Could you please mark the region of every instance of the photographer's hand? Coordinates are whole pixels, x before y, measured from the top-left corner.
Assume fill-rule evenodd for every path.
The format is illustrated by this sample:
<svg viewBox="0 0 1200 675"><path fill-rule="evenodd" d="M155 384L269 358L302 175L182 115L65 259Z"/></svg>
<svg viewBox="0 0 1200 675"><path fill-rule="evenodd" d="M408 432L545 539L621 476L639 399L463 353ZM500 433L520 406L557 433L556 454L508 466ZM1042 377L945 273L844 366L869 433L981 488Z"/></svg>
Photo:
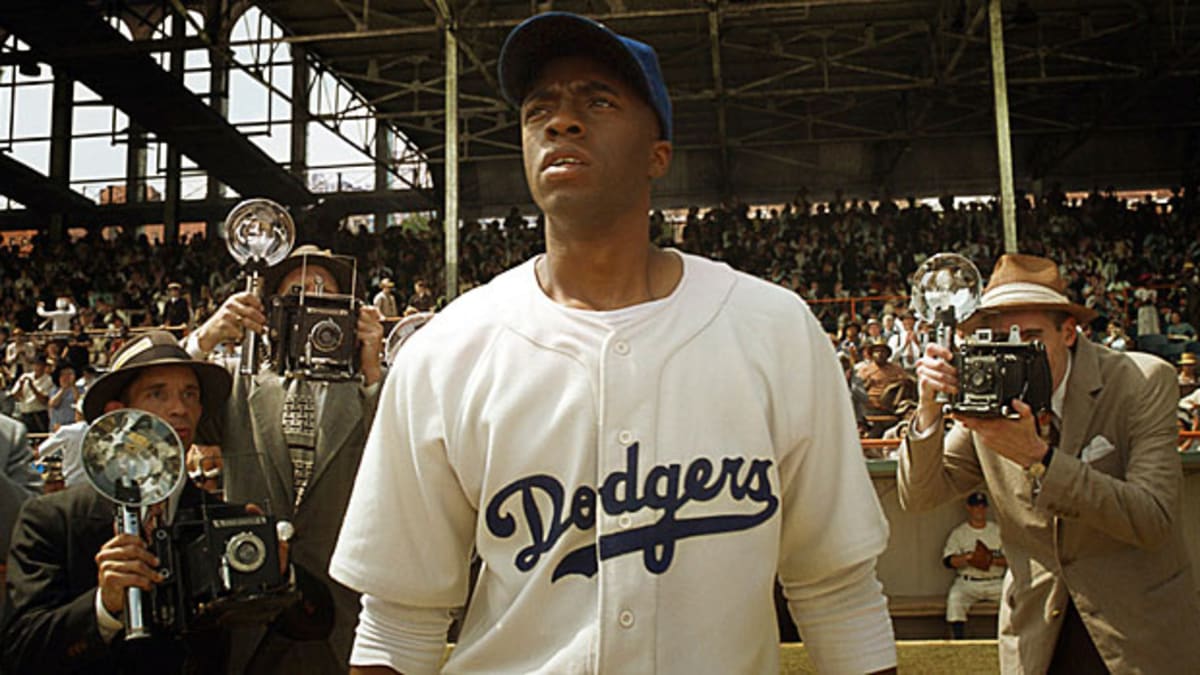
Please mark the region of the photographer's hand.
<svg viewBox="0 0 1200 675"><path fill-rule="evenodd" d="M1038 436L1031 409L1028 405L1018 399L1013 399L1012 404L1014 410L1020 414L1020 419L970 417L962 416L957 418L967 429L976 433L984 446L1025 468L1039 461L1046 455L1048 444Z"/></svg>
<svg viewBox="0 0 1200 675"><path fill-rule="evenodd" d="M924 431L939 423L942 416L942 403L936 400L938 393L943 392L950 395L957 393L958 380L956 369L949 363L953 356L951 351L936 343L929 343L925 349L925 355L917 361L916 370L918 379L919 397L917 417L917 431Z"/></svg>
<svg viewBox="0 0 1200 675"><path fill-rule="evenodd" d="M145 542L138 536L127 534L118 534L104 544L95 557L98 568L98 585L104 607L111 615L116 616L124 611L126 589L133 586L148 590L164 579L156 570L160 561L147 548Z"/></svg>
<svg viewBox="0 0 1200 675"><path fill-rule="evenodd" d="M382 377L382 363L381 359L384 337L382 319L382 315L378 309L369 305L365 305L360 308L357 325L357 330L361 351L360 357L365 386L369 386L379 381Z"/></svg>
<svg viewBox="0 0 1200 675"><path fill-rule="evenodd" d="M266 333L266 318L261 300L252 292L246 291L231 296L221 306L196 332L197 344L204 354L208 354L220 343L229 340L241 341L244 328L260 333Z"/></svg>

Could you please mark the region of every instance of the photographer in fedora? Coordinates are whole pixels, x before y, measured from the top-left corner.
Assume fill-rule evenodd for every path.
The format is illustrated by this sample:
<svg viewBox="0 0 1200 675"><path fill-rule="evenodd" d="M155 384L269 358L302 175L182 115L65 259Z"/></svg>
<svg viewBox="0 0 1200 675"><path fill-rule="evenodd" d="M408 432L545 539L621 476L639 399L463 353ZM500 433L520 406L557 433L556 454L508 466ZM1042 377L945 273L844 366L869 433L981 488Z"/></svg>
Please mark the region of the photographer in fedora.
<svg viewBox="0 0 1200 675"><path fill-rule="evenodd" d="M900 452L898 479L901 506L912 511L929 509L985 486L992 499L1009 566L1000 602L999 637L1001 671L1008 673L1176 672L1200 661L1200 642L1178 638L1177 627L1200 623L1195 582L1181 533L1182 472L1175 441L1178 388L1171 364L1146 353L1119 353L1090 341L1076 329L1096 318L1095 312L1069 300L1057 265L1047 258L1009 253L998 260L976 313L962 327L965 332L982 325L1003 336L1016 326L1023 341L1038 340L1045 345L1053 387L1050 418L1036 425L1029 407L1019 400L1011 402L1020 419L960 417L947 429L937 394L957 392L958 380L949 349L930 343L918 364L919 406Z"/></svg>
<svg viewBox="0 0 1200 675"><path fill-rule="evenodd" d="M7 613L0 638L3 667L12 673L143 673L223 672L228 637L220 630L202 632L183 639L160 634L128 643L120 638L126 588L136 586L147 590L164 580L157 570L158 562L141 537L125 534L114 535L113 503L86 484L26 501L15 526L8 560ZM190 445L203 416L229 395L230 376L218 366L192 360L169 333L154 330L133 340L115 356L111 370L92 385L83 400L84 415L89 422L115 409L132 408L154 413L170 424L185 446ZM181 490L152 508L167 523L179 509L200 505L207 498L186 480Z"/></svg>

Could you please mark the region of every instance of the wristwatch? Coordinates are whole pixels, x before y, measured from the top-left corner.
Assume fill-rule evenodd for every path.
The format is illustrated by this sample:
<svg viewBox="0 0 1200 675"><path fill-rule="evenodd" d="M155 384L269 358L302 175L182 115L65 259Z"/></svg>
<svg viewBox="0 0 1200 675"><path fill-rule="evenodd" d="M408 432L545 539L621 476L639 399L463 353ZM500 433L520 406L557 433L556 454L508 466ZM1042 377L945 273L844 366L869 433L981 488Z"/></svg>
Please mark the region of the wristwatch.
<svg viewBox="0 0 1200 675"><path fill-rule="evenodd" d="M1040 460L1036 461L1026 468L1026 472L1035 480L1040 481L1043 477L1052 458L1054 451L1054 447L1048 444L1046 452Z"/></svg>

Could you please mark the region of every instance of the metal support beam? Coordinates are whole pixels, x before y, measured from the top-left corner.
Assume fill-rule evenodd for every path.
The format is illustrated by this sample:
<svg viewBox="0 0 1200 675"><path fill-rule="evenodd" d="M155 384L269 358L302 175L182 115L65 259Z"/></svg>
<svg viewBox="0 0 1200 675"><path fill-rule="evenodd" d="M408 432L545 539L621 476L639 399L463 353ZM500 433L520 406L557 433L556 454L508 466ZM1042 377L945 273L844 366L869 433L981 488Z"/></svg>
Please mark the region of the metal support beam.
<svg viewBox="0 0 1200 675"><path fill-rule="evenodd" d="M166 154L167 152L163 220L164 231L163 240L168 245L177 243L179 238L179 211L181 195L181 153L176 143L166 143ZM174 47L170 53L170 75L183 85L185 52L181 47ZM176 12L172 17L171 26L171 34L177 36L186 34L187 21L185 13Z"/></svg>
<svg viewBox="0 0 1200 675"><path fill-rule="evenodd" d="M390 164L392 155L390 137L390 127L382 120L376 119L374 129L374 154L375 158L374 177L374 187L376 191L384 191L389 189ZM376 211L373 215L375 233L381 233L387 229L389 213L385 211ZM370 67L377 71L378 66L377 61L372 60Z"/></svg>
<svg viewBox="0 0 1200 675"><path fill-rule="evenodd" d="M229 106L230 60L226 49L217 49L209 50L210 65L209 80L209 106L220 115L222 119L228 119ZM223 22L224 15L222 0L207 0L205 34L218 45L228 41L229 32ZM211 202L223 198L223 184L210 171L207 175L206 199ZM221 218L211 218L206 220L205 236L211 241L220 236L220 228L223 222Z"/></svg>
<svg viewBox="0 0 1200 675"><path fill-rule="evenodd" d="M445 137L444 194L443 224L445 236L445 296L447 301L453 300L458 294L459 163L458 159L459 141L458 100L458 43L455 24L446 0L436 0L444 30L446 74L445 81Z"/></svg>
<svg viewBox="0 0 1200 675"><path fill-rule="evenodd" d="M708 16L709 42L711 58L711 67L713 82L713 91L716 102L717 126L717 137L719 145L719 169L718 183L720 195L723 201L730 196L729 158L726 99L721 64L720 13L719 14L720 0L710 0Z"/></svg>
<svg viewBox="0 0 1200 675"><path fill-rule="evenodd" d="M291 45L292 63L292 81L291 92L292 108L290 152L291 172L307 184L307 158L308 130L310 118L309 91L310 71L306 48L300 45Z"/></svg>
<svg viewBox="0 0 1200 675"><path fill-rule="evenodd" d="M51 123L51 134L49 178L52 183L66 190L70 190L70 163L72 139L74 82L63 72L55 70L52 96L53 100ZM49 215L49 236L52 241L64 241L66 229L65 215L62 209L57 209Z"/></svg>
<svg viewBox="0 0 1200 675"><path fill-rule="evenodd" d="M1013 182L1012 154L1009 121L1003 34L1003 19L1001 9L1001 0L989 0L989 7L991 54L995 108L996 136L999 165L1002 213L1005 247L1006 253L1014 253L1018 252L1015 211L1015 194Z"/></svg>

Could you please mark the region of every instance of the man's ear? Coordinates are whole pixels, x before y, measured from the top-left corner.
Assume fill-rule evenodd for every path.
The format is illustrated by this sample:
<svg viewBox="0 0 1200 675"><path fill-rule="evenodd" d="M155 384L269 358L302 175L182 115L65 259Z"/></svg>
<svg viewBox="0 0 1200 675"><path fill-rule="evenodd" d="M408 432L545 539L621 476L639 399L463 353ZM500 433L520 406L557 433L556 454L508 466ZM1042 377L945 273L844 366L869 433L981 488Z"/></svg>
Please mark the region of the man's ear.
<svg viewBox="0 0 1200 675"><path fill-rule="evenodd" d="M1064 341L1067 347L1070 348L1074 347L1078 336L1078 320L1072 316L1064 320L1062 327L1064 331Z"/></svg>
<svg viewBox="0 0 1200 675"><path fill-rule="evenodd" d="M656 140L651 147L649 174L650 179L660 178L666 174L670 166L673 152L672 144L668 141L664 140Z"/></svg>
<svg viewBox="0 0 1200 675"><path fill-rule="evenodd" d="M126 407L121 401L117 400L112 400L105 404L104 409L104 413L106 414L122 408Z"/></svg>

